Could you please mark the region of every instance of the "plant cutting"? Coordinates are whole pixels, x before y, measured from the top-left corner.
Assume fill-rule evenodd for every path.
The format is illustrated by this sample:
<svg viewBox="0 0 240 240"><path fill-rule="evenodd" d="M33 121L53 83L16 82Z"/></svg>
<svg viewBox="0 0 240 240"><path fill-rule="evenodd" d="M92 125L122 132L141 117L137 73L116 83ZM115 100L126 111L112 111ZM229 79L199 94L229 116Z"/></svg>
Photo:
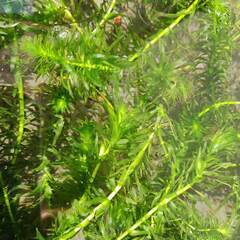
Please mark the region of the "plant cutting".
<svg viewBox="0 0 240 240"><path fill-rule="evenodd" d="M151 0L130 1L62 0L16 0L0 2L0 92L0 184L1 188L0 239L92 240L152 239L183 240L230 240L239 238L240 175L239 152L240 139L239 84L239 20L240 10L236 1L206 0L155 1Z"/></svg>

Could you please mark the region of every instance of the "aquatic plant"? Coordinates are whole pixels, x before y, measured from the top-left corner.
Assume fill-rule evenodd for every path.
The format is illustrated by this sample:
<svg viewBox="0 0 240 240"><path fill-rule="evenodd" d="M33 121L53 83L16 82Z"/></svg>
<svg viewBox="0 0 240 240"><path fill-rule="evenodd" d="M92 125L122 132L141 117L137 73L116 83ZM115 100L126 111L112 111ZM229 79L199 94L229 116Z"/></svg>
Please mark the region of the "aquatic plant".
<svg viewBox="0 0 240 240"><path fill-rule="evenodd" d="M237 87L237 81L232 78L236 63L234 56L238 50L239 38L239 5L230 1L180 0L98 1L90 0L86 1L42 0L31 1L16 0L12 1L0 1L0 55L2 63L0 75L0 167L1 204L0 219L0 239L7 239L124 239L238 239L240 214L239 156L240 136L240 99L232 93L232 89Z"/></svg>

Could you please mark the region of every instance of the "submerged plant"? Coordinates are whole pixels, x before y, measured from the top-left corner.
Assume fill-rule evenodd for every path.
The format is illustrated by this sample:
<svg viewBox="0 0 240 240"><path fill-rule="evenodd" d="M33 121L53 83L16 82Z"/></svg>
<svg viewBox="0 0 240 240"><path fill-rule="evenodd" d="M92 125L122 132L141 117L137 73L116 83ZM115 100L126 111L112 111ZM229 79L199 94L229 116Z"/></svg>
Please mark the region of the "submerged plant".
<svg viewBox="0 0 240 240"><path fill-rule="evenodd" d="M0 17L0 56L5 62L0 73L1 96L0 101L0 182L1 186L0 239L7 239L124 239L237 239L239 234L239 211L240 197L239 176L239 149L240 144L239 111L240 100L230 92L237 83L232 79L230 69L235 63L234 54L238 51L239 29L237 5L227 1L216 0L210 1L199 0L163 1L146 0L136 1L82 1L46 0L29 1L17 0L12 2L0 2L0 10L4 13Z"/></svg>

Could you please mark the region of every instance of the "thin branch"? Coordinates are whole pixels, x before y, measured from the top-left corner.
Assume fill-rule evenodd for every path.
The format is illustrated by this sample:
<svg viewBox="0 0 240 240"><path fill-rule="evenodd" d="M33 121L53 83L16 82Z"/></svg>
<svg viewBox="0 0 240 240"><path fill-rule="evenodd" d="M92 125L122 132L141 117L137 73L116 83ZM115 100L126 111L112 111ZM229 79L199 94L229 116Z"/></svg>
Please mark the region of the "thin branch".
<svg viewBox="0 0 240 240"><path fill-rule="evenodd" d="M103 27L109 18L113 9L114 9L117 3L117 0L112 0L112 2L107 11L106 14L105 14L100 22L98 27L93 30L93 33L97 33L96 32L99 26L100 29L101 28Z"/></svg>
<svg viewBox="0 0 240 240"><path fill-rule="evenodd" d="M131 57L129 59L130 62L132 62L138 58L144 53L150 49L156 42L164 36L168 34L172 29L180 23L182 19L186 17L186 16L190 14L196 9L198 4L200 0L195 0L186 10L182 11L181 10L181 15L175 20L167 27L164 29L159 31L153 39L147 43L143 49L136 53Z"/></svg>
<svg viewBox="0 0 240 240"><path fill-rule="evenodd" d="M64 15L65 13L64 17L65 19L71 22L71 26L77 30L80 34L83 34L83 30L82 29L78 24L76 20L72 15L68 8L66 7L64 7Z"/></svg>
<svg viewBox="0 0 240 240"><path fill-rule="evenodd" d="M104 201L92 210L91 214L88 215L85 219L72 229L68 232L66 232L61 238L60 236L60 240L66 240L71 238L76 235L79 231L88 226L90 222L94 219L99 217L104 211L108 206L113 199L124 186L130 176L135 170L140 163L146 151L151 144L153 138L155 134L155 132L158 127L159 122L159 118L158 116L155 126L154 130L149 136L145 143L141 149L135 157L132 162L129 166L126 171L123 172L120 178L116 187L115 188L108 196Z"/></svg>
<svg viewBox="0 0 240 240"><path fill-rule="evenodd" d="M240 105L240 101L226 101L224 102L219 102L212 105L208 107L202 111L198 114L198 117L201 117L211 110L215 109L219 109L217 108L227 105Z"/></svg>
<svg viewBox="0 0 240 240"><path fill-rule="evenodd" d="M125 237L129 235L137 228L143 223L147 220L156 212L161 208L166 205L173 200L183 194L191 188L195 183L195 181L194 181L190 184L188 184L182 188L171 194L169 196L162 199L159 204L158 204L149 211L133 225L127 230L120 235L116 240L121 240L125 238Z"/></svg>
<svg viewBox="0 0 240 240"><path fill-rule="evenodd" d="M62 0L60 4L59 2L55 0L51 0L53 4L60 8L63 8L64 10L64 19L69 21L70 23L71 21L71 26L77 30L80 34L83 34L83 30L82 29L78 24L76 20L73 16L69 9L65 5Z"/></svg>
<svg viewBox="0 0 240 240"><path fill-rule="evenodd" d="M110 142L106 149L103 144L102 146L101 144L100 149L98 156L99 158L99 162L96 165L88 181L88 183L86 189L80 199L79 202L80 203L84 202L86 200L88 193L89 195L90 188L95 179L97 174L99 170L101 165L108 155L111 149L114 144L115 143ZM101 93L101 92L96 89L96 90L99 94L106 102L109 108L113 110L113 106L109 100L102 94Z"/></svg>
<svg viewBox="0 0 240 240"><path fill-rule="evenodd" d="M15 149L13 158L12 163L15 164L17 159L17 156L19 152L24 132L25 117L24 116L24 91L23 82L20 69L20 60L18 54L18 47L15 39L14 44L15 66L15 78L18 90L19 108L19 123L17 141L17 145Z"/></svg>
<svg viewBox="0 0 240 240"><path fill-rule="evenodd" d="M108 66L103 64L99 64L89 63L79 62L75 60L70 60L66 58L63 56L58 56L55 49L45 49L44 47L38 46L36 48L37 50L34 49L34 48L27 49L28 52L34 56L48 59L62 65L68 65L79 68L84 69L88 69L89 71L93 70L97 70L102 71L109 72L116 71L114 70L118 68L116 66L112 67L113 66ZM38 51L37 52L35 55L34 51Z"/></svg>
<svg viewBox="0 0 240 240"><path fill-rule="evenodd" d="M2 186L3 195L5 203L6 206L9 214L9 216L13 225L15 226L16 222L13 215L11 208L10 202L9 200L7 187L4 186L3 177L2 179L2 174L0 171L0 182Z"/></svg>
<svg viewBox="0 0 240 240"><path fill-rule="evenodd" d="M53 146L55 146L61 134L65 123L63 115L60 115L59 114L58 119L54 126L54 133L55 131L54 137L52 143Z"/></svg>
<svg viewBox="0 0 240 240"><path fill-rule="evenodd" d="M106 22L110 16L112 11L115 7L117 2L117 0L113 0L107 12L104 16L100 23L99 24L100 27L103 27Z"/></svg>

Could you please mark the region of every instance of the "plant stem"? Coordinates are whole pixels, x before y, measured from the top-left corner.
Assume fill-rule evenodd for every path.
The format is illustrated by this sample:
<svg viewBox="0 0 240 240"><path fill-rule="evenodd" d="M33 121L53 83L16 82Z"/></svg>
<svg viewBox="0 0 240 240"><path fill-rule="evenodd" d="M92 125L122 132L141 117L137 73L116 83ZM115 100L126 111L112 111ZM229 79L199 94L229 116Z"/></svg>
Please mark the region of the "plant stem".
<svg viewBox="0 0 240 240"><path fill-rule="evenodd" d="M96 70L105 71L113 71L114 69L112 67L100 64L98 64L84 63L73 61L71 61L67 60L66 63L67 64L78 67L85 69L84 68L91 70L95 70L96 68Z"/></svg>
<svg viewBox="0 0 240 240"><path fill-rule="evenodd" d="M103 161L104 161L105 157L102 157L97 164L94 169L91 176L90 177L90 178L87 185L86 189L80 199L79 202L80 203L84 202L87 198L88 193L89 195L90 188L95 179L99 169Z"/></svg>
<svg viewBox="0 0 240 240"><path fill-rule="evenodd" d="M181 15L172 22L169 26L164 29L159 31L153 39L147 43L143 49L136 53L131 57L129 59L130 62L132 62L141 56L141 54L145 53L147 51L161 38L170 32L175 26L179 24L180 21L188 15L192 13L196 8L200 0L195 0L186 10L182 11L181 10Z"/></svg>
<svg viewBox="0 0 240 240"><path fill-rule="evenodd" d="M173 193L161 200L159 204L158 204L153 208L149 211L133 225L127 230L120 235L116 240L121 240L130 234L143 223L148 219L156 212L162 207L168 204L168 203L184 193L190 189L195 183L195 181L194 181L190 184L188 184L182 188Z"/></svg>
<svg viewBox="0 0 240 240"><path fill-rule="evenodd" d="M54 129L55 133L53 141L52 140L52 145L55 146L61 134L65 123L64 118L62 115L59 115L58 118L59 118L55 124Z"/></svg>
<svg viewBox="0 0 240 240"><path fill-rule="evenodd" d="M101 146L100 149L98 156L99 157L99 161L96 165L89 180L85 191L79 201L80 203L86 200L88 194L91 186L95 179L99 169L102 163L106 158L107 155L109 154L110 150L114 144L115 143L110 142L107 148L105 149L104 145ZM103 98L107 105L110 110L110 111L114 112L114 108L110 101L102 94L99 90L95 89L98 94Z"/></svg>
<svg viewBox="0 0 240 240"><path fill-rule="evenodd" d="M17 145L15 149L13 158L12 163L15 164L17 159L17 156L19 152L24 132L24 126L25 122L24 113L24 91L23 82L20 69L20 60L18 54L18 47L15 39L14 44L14 48L15 66L15 78L18 90L19 108L19 124L17 140Z"/></svg>
<svg viewBox="0 0 240 240"><path fill-rule="evenodd" d="M183 11L180 11L176 13L171 13L159 12L158 11L157 16L162 17L171 18L175 18L181 15L185 12L185 10L181 10Z"/></svg>
<svg viewBox="0 0 240 240"><path fill-rule="evenodd" d="M2 174L0 171L0 182L2 186L3 195L4 199L9 215L10 218L13 225L15 226L16 222L15 220L12 212L10 203L8 195L7 187L4 187L4 183L3 181Z"/></svg>
<svg viewBox="0 0 240 240"><path fill-rule="evenodd" d="M103 27L106 22L110 16L113 9L116 5L117 1L118 0L112 0L112 2L108 10L99 24L99 27Z"/></svg>
<svg viewBox="0 0 240 240"><path fill-rule="evenodd" d="M141 161L146 151L150 145L152 140L154 136L154 132L152 132L149 136L143 147L141 149L136 156L133 161L128 168L121 176L116 187L115 188L108 196L103 202L93 209L93 211L80 223L72 230L60 238L60 240L65 240L70 238L74 236L78 232L85 227L95 218L99 217L107 207L110 203L114 197L115 197L125 184L130 175L133 173Z"/></svg>
<svg viewBox="0 0 240 240"><path fill-rule="evenodd" d="M240 101L226 101L224 102L219 102L212 105L208 107L202 111L198 114L198 117L201 117L211 110L214 109L216 109L223 106L228 105L240 105Z"/></svg>
<svg viewBox="0 0 240 240"><path fill-rule="evenodd" d="M73 10L75 10L76 5L75 7L75 1L74 0L70 0L70 5Z"/></svg>
<svg viewBox="0 0 240 240"><path fill-rule="evenodd" d="M42 47L37 55L43 58L49 58L50 60L58 62L59 64L63 64L63 60L65 66L66 64L71 66L78 67L84 69L92 70L96 70L110 72L114 71L115 68L106 65L100 64L85 63L61 58L61 57L55 55L48 51L48 49L43 49Z"/></svg>
<svg viewBox="0 0 240 240"><path fill-rule="evenodd" d="M115 8L117 1L118 0L112 0L112 2L107 11L106 14L105 14L100 22L98 27L94 29L92 33L96 33L98 28L102 28L105 24L109 18L113 9Z"/></svg>
<svg viewBox="0 0 240 240"><path fill-rule="evenodd" d="M55 5L60 8L63 8L64 10L64 19L71 22L72 27L76 29L80 34L83 34L83 30L82 29L78 24L76 20L72 15L72 14L65 4L64 4L62 0L60 4L59 2L55 0L51 0L51 2ZM74 7L72 4L75 2L73 1L71 1L70 4Z"/></svg>
<svg viewBox="0 0 240 240"><path fill-rule="evenodd" d="M83 34L83 30L82 29L78 24L75 19L72 15L70 11L69 11L67 7L65 7L64 12L65 15L64 16L65 19L70 21L71 22L71 26L77 30L80 34Z"/></svg>

